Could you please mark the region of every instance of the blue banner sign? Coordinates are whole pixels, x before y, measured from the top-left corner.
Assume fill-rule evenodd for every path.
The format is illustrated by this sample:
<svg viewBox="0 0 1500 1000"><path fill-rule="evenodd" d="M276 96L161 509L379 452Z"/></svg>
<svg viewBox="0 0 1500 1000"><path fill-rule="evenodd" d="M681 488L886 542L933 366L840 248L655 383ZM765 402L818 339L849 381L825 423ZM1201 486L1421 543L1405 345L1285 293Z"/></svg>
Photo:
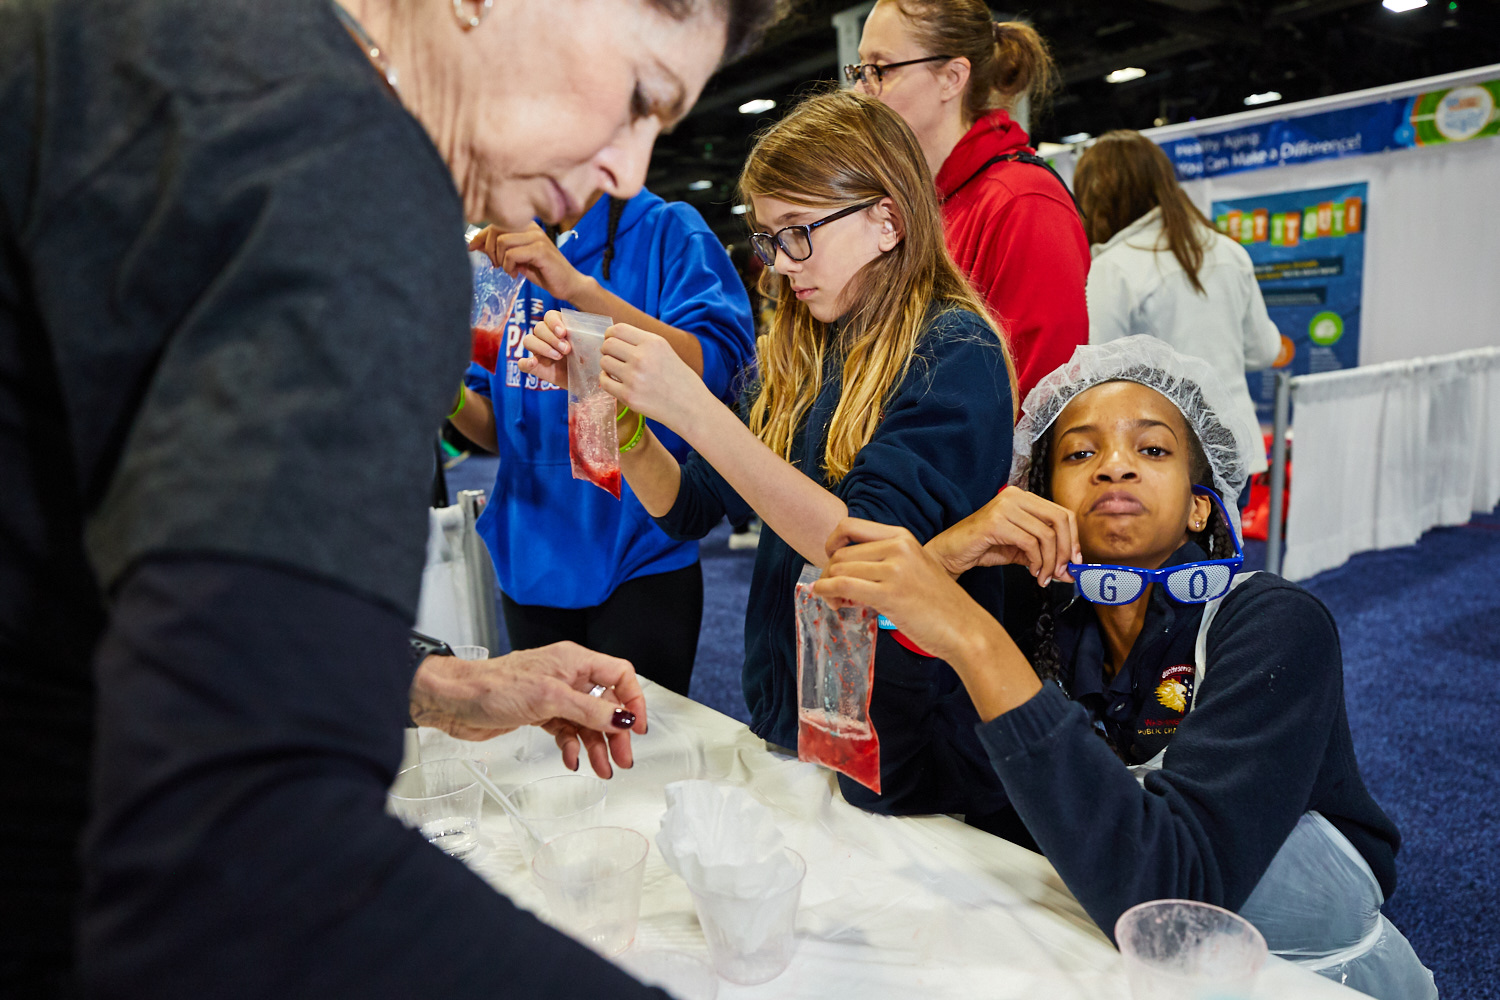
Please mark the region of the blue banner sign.
<svg viewBox="0 0 1500 1000"><path fill-rule="evenodd" d="M1299 116L1163 141L1161 145L1173 163L1179 180L1194 180L1271 167L1377 153L1397 149L1465 141L1500 133L1500 79L1358 106Z"/></svg>

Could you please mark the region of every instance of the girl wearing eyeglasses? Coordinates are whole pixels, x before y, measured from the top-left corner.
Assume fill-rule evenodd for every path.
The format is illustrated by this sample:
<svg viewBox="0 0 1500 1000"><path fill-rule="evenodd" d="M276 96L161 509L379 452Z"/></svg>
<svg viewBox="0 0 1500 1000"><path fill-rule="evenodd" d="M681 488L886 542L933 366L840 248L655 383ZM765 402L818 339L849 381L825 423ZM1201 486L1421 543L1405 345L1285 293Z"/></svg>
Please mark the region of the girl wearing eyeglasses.
<svg viewBox="0 0 1500 1000"><path fill-rule="evenodd" d="M813 97L761 136L740 178L756 251L774 270L777 310L758 351L758 385L751 387L748 425L712 395L660 336L617 324L604 344L603 383L630 412L619 421L623 474L649 513L674 538L700 538L722 519L759 514L764 524L747 607L743 682L754 732L776 745L798 745L794 589L805 564L826 564L825 539L848 516L897 524L924 540L961 521L995 495L1010 460L1014 380L1004 343L978 298L944 251L941 220L923 156L912 132L891 109L867 97L847 91ZM973 730L978 718L951 668L913 653L883 632L877 644L871 718L880 738L882 796L841 777L847 800L879 812L960 812L981 827L990 815L1010 813ZM555 383L565 378L566 331L555 313L524 344L534 355L525 368ZM996 570L966 580L974 599L998 613L1001 594ZM678 433L696 452L680 464L662 445L643 416Z"/></svg>
<svg viewBox="0 0 1500 1000"><path fill-rule="evenodd" d="M1432 977L1379 908L1395 886L1399 833L1363 785L1346 716L1338 633L1326 608L1307 591L1270 573L1239 574L1238 515L1220 499L1235 496L1246 479L1244 429L1234 417L1232 397L1205 361L1179 355L1157 338L1141 335L1082 349L1031 393L1016 432L1011 485L981 511L923 545L902 528L849 519L829 539L830 566L814 590L826 599L871 605L957 670L983 721L979 736L1015 810L1074 895L1106 933L1132 905L1160 898L1196 899L1238 911L1261 930L1272 952L1379 998L1436 998ZM1007 593L1005 626L954 582L977 566L1023 564L1038 580L1070 583Z"/></svg>
<svg viewBox="0 0 1500 1000"><path fill-rule="evenodd" d="M1090 334L1084 293L1091 255L1077 210L1067 188L1030 146L1030 137L1010 114L1023 100L1039 106L1053 89L1056 73L1045 42L1029 24L994 21L984 0L879 0L865 22L859 48L860 65L846 67L846 76L857 88L894 108L914 130L935 180L950 253L1004 327L1015 361L1022 398L1039 379L1065 361Z"/></svg>

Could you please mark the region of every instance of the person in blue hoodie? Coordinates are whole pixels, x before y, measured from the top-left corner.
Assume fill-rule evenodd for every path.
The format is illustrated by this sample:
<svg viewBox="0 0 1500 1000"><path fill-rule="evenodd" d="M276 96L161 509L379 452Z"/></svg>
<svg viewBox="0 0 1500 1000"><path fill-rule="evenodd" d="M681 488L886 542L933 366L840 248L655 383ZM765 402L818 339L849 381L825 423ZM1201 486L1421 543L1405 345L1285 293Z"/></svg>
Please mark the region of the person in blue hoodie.
<svg viewBox="0 0 1500 1000"><path fill-rule="evenodd" d="M549 309L572 308L651 330L665 339L714 396L729 403L755 347L748 294L722 245L693 207L644 191L628 201L596 195L578 218L564 220L557 233L535 226L520 232L483 231L472 242L509 273L527 278L507 326L494 373L472 363L465 377L460 407L450 419L467 437L501 456L493 496L477 524L495 562L512 647L525 650L565 640L632 661L646 677L687 695L704 605L697 542L672 539L655 525L627 483L618 500L591 483L571 478L566 391L521 371L522 339ZM660 440L681 460L690 450L678 435L659 427Z"/></svg>

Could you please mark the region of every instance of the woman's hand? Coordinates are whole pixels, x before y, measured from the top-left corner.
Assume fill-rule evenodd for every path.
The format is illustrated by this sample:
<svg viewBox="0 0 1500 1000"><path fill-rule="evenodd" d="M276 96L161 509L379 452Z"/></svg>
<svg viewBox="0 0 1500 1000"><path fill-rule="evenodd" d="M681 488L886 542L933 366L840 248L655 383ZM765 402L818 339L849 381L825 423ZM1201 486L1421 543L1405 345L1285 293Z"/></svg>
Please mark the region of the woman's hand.
<svg viewBox="0 0 1500 1000"><path fill-rule="evenodd" d="M927 549L953 579L975 566L1023 564L1043 587L1055 580L1073 582L1066 568L1069 561L1081 562L1076 518L1073 512L1051 501L1015 487L1007 487L977 512L940 534L927 544Z"/></svg>
<svg viewBox="0 0 1500 1000"><path fill-rule="evenodd" d="M982 609L908 530L854 518L844 518L826 542L829 561L821 579L814 586L814 593L834 604L860 604L870 606L891 620L908 638L933 655L953 663L962 658L967 636L976 630L1000 625Z"/></svg>
<svg viewBox="0 0 1500 1000"><path fill-rule="evenodd" d="M666 339L656 334L625 324L615 324L609 328L603 348L601 385L612 395L638 413L664 424L680 434L694 424L694 416L702 406L718 404L699 376L680 357Z"/></svg>
<svg viewBox="0 0 1500 1000"><path fill-rule="evenodd" d="M560 312L556 310L546 312L543 318L522 341L522 347L531 354L519 360L518 367L523 373L533 375L542 380L566 389L568 385L566 356L572 350L568 332Z"/></svg>
<svg viewBox="0 0 1500 1000"><path fill-rule="evenodd" d="M488 254L495 265L513 276L519 276L538 285L561 301L572 302L594 280L576 269L566 258L542 228L534 223L528 228L518 232L506 233L493 226L487 227L470 242L469 250L482 250Z"/></svg>
<svg viewBox="0 0 1500 1000"><path fill-rule="evenodd" d="M411 719L418 724L438 728L461 740L486 740L526 725L538 725L553 734L562 750L565 765L576 770L582 744L596 773L608 779L612 773L610 758L627 769L633 762L629 731L646 732L646 702L631 663L591 651L568 641L482 661L469 661L431 655L423 661L413 681L410 696ZM608 689L600 698L587 693L598 684Z"/></svg>

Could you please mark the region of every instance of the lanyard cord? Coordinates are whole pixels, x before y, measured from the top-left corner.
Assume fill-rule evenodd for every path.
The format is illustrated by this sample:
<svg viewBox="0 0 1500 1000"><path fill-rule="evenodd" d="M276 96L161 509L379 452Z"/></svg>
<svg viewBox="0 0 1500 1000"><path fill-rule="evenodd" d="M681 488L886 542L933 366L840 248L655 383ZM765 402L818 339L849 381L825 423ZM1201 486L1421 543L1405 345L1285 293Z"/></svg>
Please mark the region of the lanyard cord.
<svg viewBox="0 0 1500 1000"><path fill-rule="evenodd" d="M961 183L939 199L940 206L945 204L961 190L997 163L1006 162L1019 162L1039 166L1051 173L1071 199L1081 220L1085 218L1076 197L1065 181L1047 161L1035 154L1020 152L1016 153L997 155L991 158Z"/></svg>
<svg viewBox="0 0 1500 1000"><path fill-rule="evenodd" d="M330 0L333 9L343 26L361 46L370 62L380 71L388 87L394 92L399 92L397 70L392 65L382 49L371 37L361 24L336 0Z"/></svg>

